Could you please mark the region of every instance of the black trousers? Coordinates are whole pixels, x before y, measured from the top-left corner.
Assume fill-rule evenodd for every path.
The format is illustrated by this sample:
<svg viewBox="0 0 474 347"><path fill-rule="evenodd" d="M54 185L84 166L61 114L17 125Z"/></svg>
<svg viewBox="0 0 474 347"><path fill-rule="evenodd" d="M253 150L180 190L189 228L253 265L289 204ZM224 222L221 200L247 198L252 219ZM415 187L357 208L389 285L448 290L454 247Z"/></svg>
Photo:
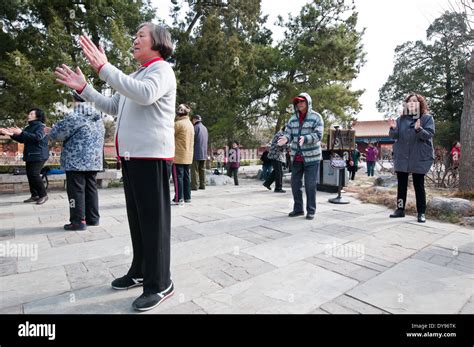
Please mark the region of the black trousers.
<svg viewBox="0 0 474 347"><path fill-rule="evenodd" d="M350 179L353 180L355 180L355 177L357 170L358 169L352 168L349 170L348 170L350 175Z"/></svg>
<svg viewBox="0 0 474 347"><path fill-rule="evenodd" d="M133 251L133 260L128 273L131 277L144 279L144 294L154 294L164 290L171 284L170 263L170 241L171 219L170 194L169 180L172 162L163 160L122 160L122 167L127 213L131 236Z"/></svg>
<svg viewBox="0 0 474 347"><path fill-rule="evenodd" d="M417 213L425 213L426 209L426 197L424 183L425 174L418 174L412 173L413 183L415 191ZM407 193L408 181L409 173L401 172L397 172L398 187L397 190L397 208L405 209L406 205Z"/></svg>
<svg viewBox="0 0 474 347"><path fill-rule="evenodd" d="M44 165L46 161L36 161L32 162L27 160L26 165L26 172L29 185L30 191L32 197L43 197L47 195L45 187L40 175L40 172Z"/></svg>
<svg viewBox="0 0 474 347"><path fill-rule="evenodd" d="M283 163L277 160L272 160L272 162L273 170L268 177L265 182L266 187L267 186L271 186L275 181L275 191L277 191L282 190L283 178L283 172L282 165Z"/></svg>
<svg viewBox="0 0 474 347"><path fill-rule="evenodd" d="M232 168L230 166L227 173L229 177L233 177L234 179L234 183L235 185L239 185L238 176L238 169L240 168Z"/></svg>
<svg viewBox="0 0 474 347"><path fill-rule="evenodd" d="M191 200L191 186L190 169L190 165L180 164L173 164L172 173L175 191L175 196L173 200L177 202L181 200Z"/></svg>
<svg viewBox="0 0 474 347"><path fill-rule="evenodd" d="M70 222L74 224L80 224L84 219L89 224L94 224L99 223L100 216L99 213L99 205L96 179L97 173L96 171L66 171L66 183L70 214Z"/></svg>

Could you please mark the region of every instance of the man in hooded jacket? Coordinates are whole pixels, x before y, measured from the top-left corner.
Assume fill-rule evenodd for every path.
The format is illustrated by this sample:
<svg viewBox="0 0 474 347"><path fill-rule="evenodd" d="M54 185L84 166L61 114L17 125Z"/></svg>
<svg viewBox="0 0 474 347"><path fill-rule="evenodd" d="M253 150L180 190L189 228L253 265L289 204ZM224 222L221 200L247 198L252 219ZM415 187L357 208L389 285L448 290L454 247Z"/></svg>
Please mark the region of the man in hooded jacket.
<svg viewBox="0 0 474 347"><path fill-rule="evenodd" d="M302 93L293 99L294 110L294 114L287 123L284 135L279 139L278 144L282 146L288 143L290 147L292 167L291 184L294 203L293 211L289 213L289 217L304 216L302 189L302 182L304 174L304 184L306 195L306 219L312 220L316 211L316 188L319 175L319 169L321 158L321 141L323 137L324 122L320 114L319 114L312 109L312 98L306 93Z"/></svg>

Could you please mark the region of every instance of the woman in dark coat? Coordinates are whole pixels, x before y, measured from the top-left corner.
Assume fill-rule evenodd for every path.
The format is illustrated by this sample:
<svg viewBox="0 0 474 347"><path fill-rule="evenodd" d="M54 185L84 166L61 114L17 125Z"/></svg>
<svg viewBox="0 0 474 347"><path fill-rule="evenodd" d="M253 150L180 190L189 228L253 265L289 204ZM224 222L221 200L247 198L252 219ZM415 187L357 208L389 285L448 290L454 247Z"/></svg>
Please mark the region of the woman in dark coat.
<svg viewBox="0 0 474 347"><path fill-rule="evenodd" d="M360 157L360 152L358 151L357 144L356 144L354 149L350 154L347 165L351 180L355 180L355 175L358 170L358 165Z"/></svg>
<svg viewBox="0 0 474 347"><path fill-rule="evenodd" d="M408 179L408 174L412 174L416 197L416 202L418 217L418 222L425 223L426 197L424 183L424 178L426 174L430 169L434 160L434 152L432 139L435 133L435 128L433 116L429 114L427 104L424 97L418 94L410 93L405 100L403 113L396 121L391 119L389 135L396 140L393 149L393 154L394 168L397 175L398 182L397 203L397 210L389 216L392 218L404 217L405 213Z"/></svg>
<svg viewBox="0 0 474 347"><path fill-rule="evenodd" d="M34 202L39 205L45 203L48 199L47 193L43 182L40 175L41 170L49 156L48 143L48 138L45 134L44 130L45 126L45 113L41 109L33 108L28 113L27 117L28 125L23 130L19 128L6 128L0 129L0 133L10 136L14 140L24 144L23 159L26 163L26 171L30 189L31 197L23 202L25 203Z"/></svg>

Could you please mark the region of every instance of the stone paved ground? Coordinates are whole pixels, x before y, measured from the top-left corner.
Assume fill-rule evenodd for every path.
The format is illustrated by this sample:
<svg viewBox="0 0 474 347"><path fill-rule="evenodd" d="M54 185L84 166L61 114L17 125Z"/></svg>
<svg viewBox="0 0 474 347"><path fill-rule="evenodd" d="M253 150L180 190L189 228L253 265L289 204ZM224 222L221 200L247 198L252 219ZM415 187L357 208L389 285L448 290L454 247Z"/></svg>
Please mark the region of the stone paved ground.
<svg viewBox="0 0 474 347"><path fill-rule="evenodd" d="M326 200L334 195L318 192L318 210L314 221L286 217L292 206L291 193L276 194L263 188L257 180L243 179L240 186L209 187L204 191L193 192L192 203L172 209L172 275L175 285L175 296L148 313L342 313L384 314L391 313L474 313L474 235L472 229L431 221L423 225L416 222L414 217L393 220L388 218L389 211L385 207L361 203L347 194L350 205L332 205ZM140 288L123 291L111 290L110 281L126 272L131 261L131 247L122 188L100 190L101 225L81 232L65 232L61 226L67 221L68 207L66 193L62 191L51 192L49 201L43 206L20 203L27 195L0 195L0 250L6 253L0 255L0 313L132 313L131 302L142 293ZM25 254L15 254L13 247L34 250Z"/></svg>

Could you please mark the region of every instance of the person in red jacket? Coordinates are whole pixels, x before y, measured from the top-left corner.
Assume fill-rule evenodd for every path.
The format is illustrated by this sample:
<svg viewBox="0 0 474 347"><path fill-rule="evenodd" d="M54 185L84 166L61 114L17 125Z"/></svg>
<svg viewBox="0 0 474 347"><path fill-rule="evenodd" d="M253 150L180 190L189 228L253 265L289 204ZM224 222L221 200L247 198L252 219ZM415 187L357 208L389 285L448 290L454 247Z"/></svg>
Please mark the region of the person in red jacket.
<svg viewBox="0 0 474 347"><path fill-rule="evenodd" d="M457 168L459 165L460 158L461 154L461 145L459 141L456 141L453 145L450 154L452 166L453 168Z"/></svg>

